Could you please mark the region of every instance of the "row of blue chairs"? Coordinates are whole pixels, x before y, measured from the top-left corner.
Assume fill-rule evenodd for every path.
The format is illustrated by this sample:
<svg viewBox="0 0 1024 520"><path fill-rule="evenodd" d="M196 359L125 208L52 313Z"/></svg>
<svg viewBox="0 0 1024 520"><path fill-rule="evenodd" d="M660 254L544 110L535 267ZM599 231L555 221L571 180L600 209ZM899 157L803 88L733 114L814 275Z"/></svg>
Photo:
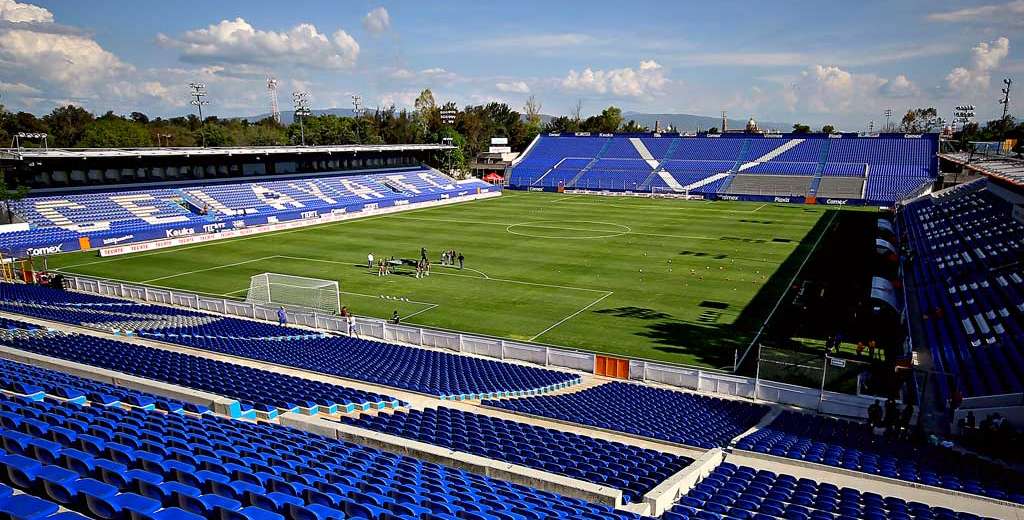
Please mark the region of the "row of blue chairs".
<svg viewBox="0 0 1024 520"><path fill-rule="evenodd" d="M149 519L306 520L357 518L369 520L533 520L562 518L635 520L638 516L587 502L455 470L271 424L132 409L86 405L48 399L40 401L0 396L0 444L0 479L3 483L67 508L103 520Z"/></svg>
<svg viewBox="0 0 1024 520"><path fill-rule="evenodd" d="M56 331L37 331L33 333L9 334L4 343L13 348L196 389L239 400L246 407L238 413L252 409L269 419L283 412L331 413L399 406L404 404L392 397L210 359L171 351L127 343L116 340Z"/></svg>
<svg viewBox="0 0 1024 520"><path fill-rule="evenodd" d="M737 441L737 448L812 462L996 498L1024 504L1024 474L994 463L947 449L876 436L867 424L828 417L784 411L769 425Z"/></svg>
<svg viewBox="0 0 1024 520"><path fill-rule="evenodd" d="M884 497L878 494L811 480L733 464L725 462L697 484L674 506L662 516L662 520L719 520L723 519L746 520L860 520L980 520L977 515L928 505L920 502L909 502L897 497Z"/></svg>
<svg viewBox="0 0 1024 520"><path fill-rule="evenodd" d="M78 324L103 322L92 313L98 312L118 314L120 305L127 304L125 321L135 323L146 321L152 328L134 331L140 336L220 353L242 357L384 385L452 399L473 399L536 394L577 384L581 379L577 374L350 337L312 335L298 329L234 318L222 317L208 323L194 324L195 317L211 315L156 305L129 304L123 300L56 290L44 287L0 283L0 309L51 320Z"/></svg>
<svg viewBox="0 0 1024 520"><path fill-rule="evenodd" d="M483 405L534 415L703 448L723 446L733 438L755 425L769 411L766 405L756 404L622 382L610 382L578 392L549 396L484 401Z"/></svg>
<svg viewBox="0 0 1024 520"><path fill-rule="evenodd" d="M535 468L622 490L624 504L636 501L657 485L691 463L693 459L605 440L449 408L424 409L340 418L344 423L511 463Z"/></svg>

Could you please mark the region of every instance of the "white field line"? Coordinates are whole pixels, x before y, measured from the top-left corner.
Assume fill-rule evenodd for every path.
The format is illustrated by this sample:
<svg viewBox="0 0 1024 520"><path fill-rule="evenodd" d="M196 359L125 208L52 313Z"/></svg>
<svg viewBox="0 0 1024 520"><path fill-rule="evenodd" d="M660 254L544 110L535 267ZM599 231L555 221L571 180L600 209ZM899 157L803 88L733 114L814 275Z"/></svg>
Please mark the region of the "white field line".
<svg viewBox="0 0 1024 520"><path fill-rule="evenodd" d="M423 313L438 307L438 304L431 304L430 306L413 313L407 315L402 318L403 321Z"/></svg>
<svg viewBox="0 0 1024 520"><path fill-rule="evenodd" d="M608 292L584 307L569 315L560 320L529 339L531 342L563 323L571 319L597 304L613 294L614 294L613 290Z"/></svg>
<svg viewBox="0 0 1024 520"><path fill-rule="evenodd" d="M571 290L593 292L604 293L608 290L577 287L516 280L490 277L486 278L479 276L466 275L457 273L447 273L433 270L431 274L437 274L445 276L452 276L507 283ZM337 264L346 265L352 265L352 262L347 262L305 257L299 257L283 255L278 255L274 258L280 258Z"/></svg>
<svg viewBox="0 0 1024 520"><path fill-rule="evenodd" d="M190 275L219 269L253 263L274 258L273 256L269 256L238 262L210 267L191 271L181 272L175 274L144 280L137 283L147 284L154 282L177 277Z"/></svg>
<svg viewBox="0 0 1024 520"><path fill-rule="evenodd" d="M111 258L69 265L55 270L68 269L78 267L112 262L177 252L216 245L220 245L248 240L261 239L287 234L312 231L317 231L330 227L346 224L369 221L392 216L396 214L384 214L310 226L258 234L250 236L211 241L185 247L165 249L148 253L116 256ZM401 214L409 214L474 203L479 201L473 200L440 206L436 206L406 211ZM485 200L501 200L497 199L482 199Z"/></svg>
<svg viewBox="0 0 1024 520"><path fill-rule="evenodd" d="M572 204L601 206L604 207L615 207L631 209L642 209L644 208L661 210L686 211L694 211L705 212L712 211L730 213L754 213L763 207L768 204L765 203L754 209L737 210L733 209L725 209L701 207L686 207L690 204L704 206L716 204L717 201L703 200L705 201L674 201L677 206L673 207L667 204L661 205L645 205L640 203L632 204L624 204L593 202L583 200L579 201L573 200ZM585 198L585 195L571 195L567 197L576 197Z"/></svg>
<svg viewBox="0 0 1024 520"><path fill-rule="evenodd" d="M537 224L533 224L528 222L520 222L507 224L499 222L479 221L451 219L438 219L398 216L392 216L392 218L432 222L484 225L498 225L507 227L521 225L524 227L568 231L585 231L594 232L603 230L597 229L588 229ZM627 235L634 235L693 240L701 240L718 241L723 239L719 237L696 235L684 235L653 233L647 233L635 231L614 231L622 234L618 236ZM784 243L765 242L765 244L780 245L784 245ZM573 237L559 237L559 239L570 239Z"/></svg>
<svg viewBox="0 0 1024 520"><path fill-rule="evenodd" d="M781 304L791 288L802 272L807 262L813 255L824 236L827 234L837 214L833 213L828 223L815 241L811 249L804 258L788 284L784 290L768 315L764 320L761 326L750 343L737 362L737 366L743 362L754 344L755 344Z"/></svg>
<svg viewBox="0 0 1024 520"><path fill-rule="evenodd" d="M492 279L487 274L481 271L474 269L468 267L460 269L452 265L448 265L432 264L434 267L439 268L450 269L471 271L479 274L485 279ZM451 273L438 273L446 275Z"/></svg>

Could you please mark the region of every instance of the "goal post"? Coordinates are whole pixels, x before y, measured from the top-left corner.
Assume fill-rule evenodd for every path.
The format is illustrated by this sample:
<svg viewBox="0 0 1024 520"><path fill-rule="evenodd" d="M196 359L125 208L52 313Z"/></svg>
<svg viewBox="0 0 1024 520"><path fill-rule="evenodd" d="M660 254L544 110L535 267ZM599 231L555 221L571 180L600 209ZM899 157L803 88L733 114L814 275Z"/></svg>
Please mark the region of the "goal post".
<svg viewBox="0 0 1024 520"><path fill-rule="evenodd" d="M340 298L339 285L336 281L273 273L264 273L251 276L249 289L246 298L246 302L268 305L276 305L288 307L299 307L332 314L340 314Z"/></svg>

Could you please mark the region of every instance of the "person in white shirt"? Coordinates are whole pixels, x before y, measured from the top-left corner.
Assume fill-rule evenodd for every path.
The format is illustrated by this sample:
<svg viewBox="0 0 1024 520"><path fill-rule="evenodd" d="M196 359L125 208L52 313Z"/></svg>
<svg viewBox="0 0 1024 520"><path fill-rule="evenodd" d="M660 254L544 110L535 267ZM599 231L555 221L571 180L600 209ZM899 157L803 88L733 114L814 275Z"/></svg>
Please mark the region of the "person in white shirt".
<svg viewBox="0 0 1024 520"><path fill-rule="evenodd" d="M368 263L368 269L372 269L374 265L374 255L370 252L367 257Z"/></svg>

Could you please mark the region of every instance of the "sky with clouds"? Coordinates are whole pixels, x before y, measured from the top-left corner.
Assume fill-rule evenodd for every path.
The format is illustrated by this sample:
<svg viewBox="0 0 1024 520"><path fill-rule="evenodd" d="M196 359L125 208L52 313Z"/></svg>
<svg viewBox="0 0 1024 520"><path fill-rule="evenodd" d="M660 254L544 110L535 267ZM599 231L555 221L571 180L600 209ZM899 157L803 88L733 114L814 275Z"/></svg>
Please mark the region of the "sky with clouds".
<svg viewBox="0 0 1024 520"><path fill-rule="evenodd" d="M282 106L288 105L293 90L308 90L313 108L351 107L351 95L360 94L365 106L410 106L421 89L431 88L440 102L451 100L463 105L499 100L519 109L530 94L541 101L544 113L565 114L581 99L586 114L614 104L628 111L714 115L727 109L731 117L833 124L848 130L861 130L890 106L898 113L914 106L936 106L946 118L955 104L976 104L981 119L996 118L1003 77L1024 76L1024 17L1024 0L805 2L640 2L522 0L512 3L456 1L391 3L332 0L312 0L293 3L223 0L186 6L173 2L0 0L0 101L10 109L45 113L58 104L75 103L94 111L145 112L151 115L178 115L189 111L187 83L198 80L209 85L209 113L228 117L268 112L267 75L278 78ZM1019 88L1013 113L1024 114L1024 88Z"/></svg>

